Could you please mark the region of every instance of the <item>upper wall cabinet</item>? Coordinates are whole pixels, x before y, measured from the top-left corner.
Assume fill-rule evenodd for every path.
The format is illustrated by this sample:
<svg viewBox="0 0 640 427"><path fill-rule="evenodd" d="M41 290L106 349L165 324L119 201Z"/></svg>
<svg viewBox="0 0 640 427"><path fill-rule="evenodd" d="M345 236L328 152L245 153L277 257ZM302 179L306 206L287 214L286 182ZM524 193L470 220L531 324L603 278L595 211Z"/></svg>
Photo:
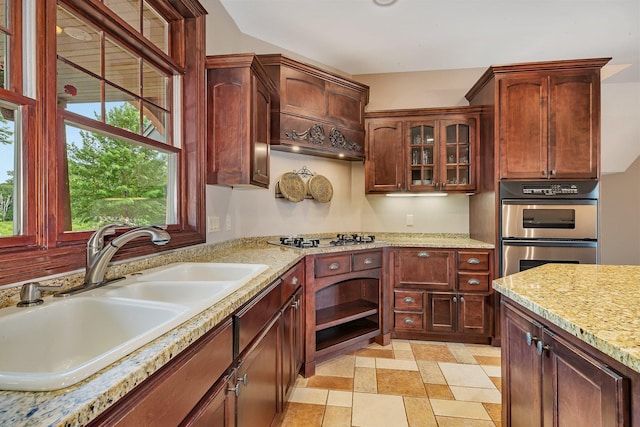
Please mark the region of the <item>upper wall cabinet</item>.
<svg viewBox="0 0 640 427"><path fill-rule="evenodd" d="M477 177L477 140L480 108L456 107L452 108L418 109L414 110L392 110L366 113L367 137L365 171L366 193L375 193L398 192L402 191L417 192L443 191L450 192L471 192L476 189Z"/></svg>
<svg viewBox="0 0 640 427"><path fill-rule="evenodd" d="M258 59L254 54L236 54L206 57L207 93L207 183L235 186L251 185L267 188L269 183L270 116L272 99L276 96L276 88Z"/></svg>
<svg viewBox="0 0 640 427"><path fill-rule="evenodd" d="M600 139L600 70L610 59L597 59L544 62L490 67L466 96L472 104L495 105L495 139L498 170L498 179L596 179L599 175Z"/></svg>
<svg viewBox="0 0 640 427"><path fill-rule="evenodd" d="M260 60L276 85L279 97L272 102L271 127L271 143L273 149L351 160L364 160L364 109L368 101L369 88L365 85L279 55L259 55Z"/></svg>

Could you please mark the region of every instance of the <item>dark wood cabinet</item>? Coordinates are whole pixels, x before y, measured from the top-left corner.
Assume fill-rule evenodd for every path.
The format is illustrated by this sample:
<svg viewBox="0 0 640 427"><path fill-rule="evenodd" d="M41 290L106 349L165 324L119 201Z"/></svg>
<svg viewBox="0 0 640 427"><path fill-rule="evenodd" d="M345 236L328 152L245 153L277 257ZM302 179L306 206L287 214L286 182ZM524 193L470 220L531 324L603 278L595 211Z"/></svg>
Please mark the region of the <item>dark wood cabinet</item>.
<svg viewBox="0 0 640 427"><path fill-rule="evenodd" d="M282 277L283 283L283 296L284 302L282 316L282 352L281 401L284 405L288 399L304 362L304 323L305 319L304 292L304 262L300 262Z"/></svg>
<svg viewBox="0 0 640 427"><path fill-rule="evenodd" d="M589 179L598 177L600 105L599 100L600 76L597 70L572 71L562 70L531 73L519 73L513 76L507 75L499 80L500 102L499 128L500 154L500 179Z"/></svg>
<svg viewBox="0 0 640 427"><path fill-rule="evenodd" d="M405 110L395 110L368 112L365 117L367 128L367 140L365 170L366 193L380 193L404 191L419 192L437 191L456 192L470 192L475 190L477 181L477 158L480 109L465 107L449 108Z"/></svg>
<svg viewBox="0 0 640 427"><path fill-rule="evenodd" d="M607 427L619 427L629 425L629 380L593 354L563 337L551 326L537 320L515 307L507 300L503 300L502 314L503 330L502 350L503 370L503 424L518 426L546 426L583 425Z"/></svg>
<svg viewBox="0 0 640 427"><path fill-rule="evenodd" d="M253 185L267 188L269 184L270 119L272 98L276 95L276 87L254 54L237 54L232 55L208 56L206 60L207 92L207 183L235 186Z"/></svg>
<svg viewBox="0 0 640 427"><path fill-rule="evenodd" d="M367 119L366 124L367 128L365 156L366 156L365 165L366 193L382 193L403 191L406 189L405 176L404 151L402 147L403 133L403 122L384 119Z"/></svg>
<svg viewBox="0 0 640 427"><path fill-rule="evenodd" d="M382 312L383 290L380 283L382 262L382 250L372 250L354 251L306 257L306 289L305 293L306 319L304 376L314 376L316 363L368 344L375 339L380 343L388 343L389 337L383 333L382 320Z"/></svg>
<svg viewBox="0 0 640 427"><path fill-rule="evenodd" d="M235 411L236 405L235 401L236 395L237 370L233 369L222 378L217 385L212 388L192 412L180 425L180 427L236 427L236 422Z"/></svg>
<svg viewBox="0 0 640 427"><path fill-rule="evenodd" d="M273 149L351 160L362 160L364 156L364 108L368 102L369 90L368 86L307 64L296 61L278 54L272 55L259 55L260 59L277 88L279 96L272 102L271 127L271 142Z"/></svg>
<svg viewBox="0 0 640 427"><path fill-rule="evenodd" d="M492 334L491 327L490 287L491 251L472 251L423 248L404 248L391 250L392 270L390 274L393 290L393 337L408 339L425 339L458 340L472 342L488 342Z"/></svg>

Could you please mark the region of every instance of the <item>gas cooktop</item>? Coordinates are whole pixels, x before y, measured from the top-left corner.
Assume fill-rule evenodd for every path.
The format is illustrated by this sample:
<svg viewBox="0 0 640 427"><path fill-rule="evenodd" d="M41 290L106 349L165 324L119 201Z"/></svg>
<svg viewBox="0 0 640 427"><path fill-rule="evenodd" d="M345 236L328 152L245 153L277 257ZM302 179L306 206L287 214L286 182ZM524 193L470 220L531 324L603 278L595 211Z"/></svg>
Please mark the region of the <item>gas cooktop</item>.
<svg viewBox="0 0 640 427"><path fill-rule="evenodd" d="M349 234L337 234L336 237L331 238L307 237L296 236L294 235L281 237L277 240L268 241L268 243L277 245L297 248L302 249L322 248L326 247L347 246L371 243L375 242L375 235Z"/></svg>

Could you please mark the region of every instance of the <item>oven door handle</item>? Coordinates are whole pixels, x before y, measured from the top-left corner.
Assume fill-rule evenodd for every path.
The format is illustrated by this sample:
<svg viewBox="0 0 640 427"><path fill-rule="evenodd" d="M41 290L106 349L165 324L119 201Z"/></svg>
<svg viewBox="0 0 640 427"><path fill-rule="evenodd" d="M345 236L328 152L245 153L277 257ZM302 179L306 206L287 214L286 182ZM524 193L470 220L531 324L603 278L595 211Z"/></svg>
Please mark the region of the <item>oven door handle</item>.
<svg viewBox="0 0 640 427"><path fill-rule="evenodd" d="M502 246L534 246L557 247L573 247L588 248L597 247L597 240L551 240L535 239L531 240L515 239L502 239Z"/></svg>

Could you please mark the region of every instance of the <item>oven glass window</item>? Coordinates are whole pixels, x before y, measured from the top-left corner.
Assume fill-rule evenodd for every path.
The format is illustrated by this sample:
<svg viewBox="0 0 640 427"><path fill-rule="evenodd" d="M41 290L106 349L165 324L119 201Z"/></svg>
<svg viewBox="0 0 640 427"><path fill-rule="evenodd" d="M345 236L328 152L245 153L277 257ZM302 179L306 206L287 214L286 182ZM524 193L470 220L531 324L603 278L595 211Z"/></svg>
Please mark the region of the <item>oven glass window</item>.
<svg viewBox="0 0 640 427"><path fill-rule="evenodd" d="M568 229L575 229L575 209L523 209L523 228Z"/></svg>

